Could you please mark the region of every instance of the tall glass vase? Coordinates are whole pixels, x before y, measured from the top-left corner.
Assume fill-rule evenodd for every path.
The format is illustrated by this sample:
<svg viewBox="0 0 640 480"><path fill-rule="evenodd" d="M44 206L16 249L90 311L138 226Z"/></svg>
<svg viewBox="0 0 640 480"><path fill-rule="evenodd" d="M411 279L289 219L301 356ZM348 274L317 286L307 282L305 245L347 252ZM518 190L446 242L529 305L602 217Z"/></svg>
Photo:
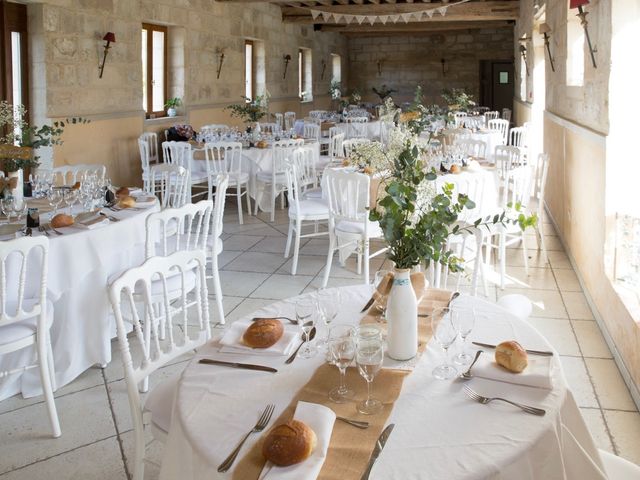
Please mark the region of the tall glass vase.
<svg viewBox="0 0 640 480"><path fill-rule="evenodd" d="M412 286L410 278L410 269L395 269L393 284L388 296L386 311L387 324L387 353L392 359L404 361L416 357L418 345L418 308L416 295Z"/></svg>
<svg viewBox="0 0 640 480"><path fill-rule="evenodd" d="M23 169L19 169L12 172L8 172L8 179L17 178L17 185L15 188L11 189L9 194L14 198L15 198L17 202L21 203L23 199L24 178Z"/></svg>

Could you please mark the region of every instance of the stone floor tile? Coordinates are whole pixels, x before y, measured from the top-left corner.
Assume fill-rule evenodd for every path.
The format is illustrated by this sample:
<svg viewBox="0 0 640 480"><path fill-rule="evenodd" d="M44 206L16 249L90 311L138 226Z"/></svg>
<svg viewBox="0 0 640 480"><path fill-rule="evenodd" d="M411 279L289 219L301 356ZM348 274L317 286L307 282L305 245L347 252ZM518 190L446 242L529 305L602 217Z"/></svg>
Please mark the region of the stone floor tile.
<svg viewBox="0 0 640 480"><path fill-rule="evenodd" d="M274 274L261 284L250 296L252 298L279 299L283 299L299 295L303 291L313 278L312 276L302 275L293 276L289 275Z"/></svg>
<svg viewBox="0 0 640 480"><path fill-rule="evenodd" d="M570 322L569 320L530 317L528 320L530 324L534 326L552 345L556 349L560 355L576 356L580 356L580 350Z"/></svg>
<svg viewBox="0 0 640 480"><path fill-rule="evenodd" d="M220 273L221 284L223 295L227 295L244 297L248 296L266 280L270 276L265 273L251 273L222 270Z"/></svg>
<svg viewBox="0 0 640 480"><path fill-rule="evenodd" d="M584 294L580 292L571 292L563 291L561 293L569 318L577 320L594 320L594 317Z"/></svg>
<svg viewBox="0 0 640 480"><path fill-rule="evenodd" d="M553 271L558 287L562 291L577 292L581 292L583 291L577 276L572 269L554 268Z"/></svg>
<svg viewBox="0 0 640 480"><path fill-rule="evenodd" d="M228 239L224 241L224 250L231 251L244 251L250 248L254 245L261 241L265 237L262 235L231 235Z"/></svg>
<svg viewBox="0 0 640 480"><path fill-rule="evenodd" d="M583 359L578 357L573 357L561 356L560 358L563 368L565 376L572 391L579 407L599 408L594 389L585 365Z"/></svg>
<svg viewBox="0 0 640 480"><path fill-rule="evenodd" d="M585 357L612 358L609 348L606 343L597 323L592 321L572 320L571 322L580 346L582 353Z"/></svg>
<svg viewBox="0 0 640 480"><path fill-rule="evenodd" d="M635 411L636 407L634 403L627 387L614 361L609 359L584 358L602 409L613 409Z"/></svg>
<svg viewBox="0 0 640 480"><path fill-rule="evenodd" d="M601 410L600 409L586 408L581 408L580 411L591 434L598 449L602 449L611 453L615 453L607 427L606 423Z"/></svg>
<svg viewBox="0 0 640 480"><path fill-rule="evenodd" d="M508 266L506 270L505 288L527 288L543 290L557 290L556 281L550 268L538 268L532 267L528 269L528 274L525 267Z"/></svg>
<svg viewBox="0 0 640 480"><path fill-rule="evenodd" d="M266 273L272 273L279 269L286 261L282 254L276 253L267 253L251 251L247 251L237 258L226 265L224 269L226 271L251 272Z"/></svg>
<svg viewBox="0 0 640 480"><path fill-rule="evenodd" d="M617 450L618 455L640 466L640 413L636 412L628 412L604 410L604 416L612 436L614 445Z"/></svg>

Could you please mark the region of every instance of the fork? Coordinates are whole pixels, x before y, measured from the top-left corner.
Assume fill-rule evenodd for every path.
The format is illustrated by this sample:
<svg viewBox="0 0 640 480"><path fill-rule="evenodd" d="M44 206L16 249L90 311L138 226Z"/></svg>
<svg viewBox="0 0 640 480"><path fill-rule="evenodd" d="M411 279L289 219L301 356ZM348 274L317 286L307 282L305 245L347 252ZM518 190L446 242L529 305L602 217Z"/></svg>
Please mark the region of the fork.
<svg viewBox="0 0 640 480"><path fill-rule="evenodd" d="M466 371L460 374L459 377L464 380L468 380L474 377L472 376L471 371L472 368L475 364L482 353L483 352L482 350L478 350L475 355L474 359Z"/></svg>
<svg viewBox="0 0 640 480"><path fill-rule="evenodd" d="M231 454L221 463L217 470L219 472L227 472L233 464L244 443L251 434L261 432L268 424L275 408L275 404L268 404L252 430L248 432Z"/></svg>
<svg viewBox="0 0 640 480"><path fill-rule="evenodd" d="M287 317L280 316L276 316L274 317L256 317L252 318L252 322L263 319L277 319L286 320L293 324L298 325L298 320Z"/></svg>
<svg viewBox="0 0 640 480"><path fill-rule="evenodd" d="M39 232L43 233L48 237L50 236L49 232L45 229L44 225L40 225L38 228Z"/></svg>
<svg viewBox="0 0 640 480"><path fill-rule="evenodd" d="M358 428L362 429L366 429L370 426L369 422L364 421L360 421L354 420L339 416L336 416L336 419L344 422Z"/></svg>
<svg viewBox="0 0 640 480"><path fill-rule="evenodd" d="M463 390L467 396L481 404L487 404L494 400L501 401L508 403L519 408L528 413L540 416L544 416L546 413L546 411L542 409L522 404L498 397L486 397L481 395L477 393L469 387L465 386Z"/></svg>

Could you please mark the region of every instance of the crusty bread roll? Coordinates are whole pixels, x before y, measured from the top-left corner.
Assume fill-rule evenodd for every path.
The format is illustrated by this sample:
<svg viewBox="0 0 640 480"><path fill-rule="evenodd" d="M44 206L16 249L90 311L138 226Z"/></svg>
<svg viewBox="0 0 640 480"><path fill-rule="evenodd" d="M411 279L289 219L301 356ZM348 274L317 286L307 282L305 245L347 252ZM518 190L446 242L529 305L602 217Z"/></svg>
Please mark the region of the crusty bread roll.
<svg viewBox="0 0 640 480"><path fill-rule="evenodd" d="M497 363L508 370L515 373L520 373L527 367L528 363L527 354L524 348L516 341L505 341L496 346L495 357L496 363Z"/></svg>
<svg viewBox="0 0 640 480"><path fill-rule="evenodd" d="M74 185L70 188L73 190L79 190L81 187L81 183L82 182L78 181L74 183Z"/></svg>
<svg viewBox="0 0 640 480"><path fill-rule="evenodd" d="M461 168L459 165L455 164L453 165L452 165L450 169L450 173L459 173L461 172Z"/></svg>
<svg viewBox="0 0 640 480"><path fill-rule="evenodd" d="M119 197L118 206L121 208L130 208L135 206L136 205L136 201L133 197L129 196L121 196L123 197Z"/></svg>
<svg viewBox="0 0 640 480"><path fill-rule="evenodd" d="M268 348L275 344L282 336L284 332L284 328L281 322L276 319L259 319L254 322L248 327L243 336L243 340L244 344L252 348Z"/></svg>
<svg viewBox="0 0 640 480"><path fill-rule="evenodd" d="M52 218L50 223L52 227L57 228L66 227L74 224L74 220L73 217L62 213L56 215Z"/></svg>
<svg viewBox="0 0 640 480"><path fill-rule="evenodd" d="M126 197L130 195L130 191L128 187L121 187L115 192L116 197L121 198Z"/></svg>
<svg viewBox="0 0 640 480"><path fill-rule="evenodd" d="M284 424L278 425L273 428L266 437L263 444L262 453L266 459L279 466L289 466L303 461L311 455L317 444L317 438L315 432L308 426L302 422L296 420L292 420Z"/></svg>

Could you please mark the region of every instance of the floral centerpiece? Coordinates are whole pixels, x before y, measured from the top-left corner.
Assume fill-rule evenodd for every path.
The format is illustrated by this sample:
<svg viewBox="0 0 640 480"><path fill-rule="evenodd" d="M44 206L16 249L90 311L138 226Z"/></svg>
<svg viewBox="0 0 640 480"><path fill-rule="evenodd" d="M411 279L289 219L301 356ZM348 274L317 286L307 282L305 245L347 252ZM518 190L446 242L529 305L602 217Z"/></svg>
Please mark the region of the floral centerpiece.
<svg viewBox="0 0 640 480"><path fill-rule="evenodd" d="M238 104L233 104L225 107L225 110L230 110L233 117L240 118L244 123L259 122L267 114L268 104L268 97L265 95L258 95L252 100L247 97L242 96L245 102Z"/></svg>
<svg viewBox="0 0 640 480"><path fill-rule="evenodd" d="M355 105L359 105L362 99L361 93L360 93L359 89L355 88L354 88L351 93L349 97L350 104Z"/></svg>
<svg viewBox="0 0 640 480"><path fill-rule="evenodd" d="M391 94L397 92L397 90L390 88L385 84L384 84L378 89L375 87L372 88L372 91L380 98L380 102L383 103L387 98L391 96Z"/></svg>
<svg viewBox="0 0 640 480"><path fill-rule="evenodd" d="M342 87L340 81L332 80L330 84L329 93L331 97L332 100L340 100L341 96L341 91Z"/></svg>
<svg viewBox="0 0 640 480"><path fill-rule="evenodd" d="M399 122L410 132L414 135L420 135L424 132L435 133L438 129L439 125L444 125L446 120L446 116L440 107L436 105L426 106L422 104L424 98L421 86L418 85L415 92L413 101L407 110L400 115Z"/></svg>
<svg viewBox="0 0 640 480"><path fill-rule="evenodd" d="M450 89L443 89L442 93L442 97L445 101L450 111L468 111L476 105L476 104L472 96L466 93L464 89L454 88Z"/></svg>

